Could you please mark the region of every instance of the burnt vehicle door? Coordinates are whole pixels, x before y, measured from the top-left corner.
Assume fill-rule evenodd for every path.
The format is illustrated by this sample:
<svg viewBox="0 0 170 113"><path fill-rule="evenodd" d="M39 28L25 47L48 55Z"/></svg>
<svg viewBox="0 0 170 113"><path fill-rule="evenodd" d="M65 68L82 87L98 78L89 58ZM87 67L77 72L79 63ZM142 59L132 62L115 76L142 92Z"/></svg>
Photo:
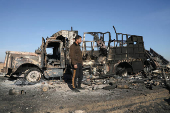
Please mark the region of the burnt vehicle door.
<svg viewBox="0 0 170 113"><path fill-rule="evenodd" d="M48 37L45 45L44 48L44 55L45 53L44 61L42 61L42 64L44 64L44 75L46 78L53 77L59 77L63 76L63 70L65 67L65 60L64 56L63 43L61 40L59 40L49 38L48 40Z"/></svg>

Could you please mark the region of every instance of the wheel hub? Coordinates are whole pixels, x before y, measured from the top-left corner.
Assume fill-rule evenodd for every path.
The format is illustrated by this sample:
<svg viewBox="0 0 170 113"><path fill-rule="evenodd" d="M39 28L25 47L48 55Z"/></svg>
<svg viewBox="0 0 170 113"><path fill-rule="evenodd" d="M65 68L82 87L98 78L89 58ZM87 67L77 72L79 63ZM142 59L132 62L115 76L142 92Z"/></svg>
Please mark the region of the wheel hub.
<svg viewBox="0 0 170 113"><path fill-rule="evenodd" d="M26 76L28 77L26 77L29 82L34 82L39 81L41 77L41 73L37 71L32 71Z"/></svg>

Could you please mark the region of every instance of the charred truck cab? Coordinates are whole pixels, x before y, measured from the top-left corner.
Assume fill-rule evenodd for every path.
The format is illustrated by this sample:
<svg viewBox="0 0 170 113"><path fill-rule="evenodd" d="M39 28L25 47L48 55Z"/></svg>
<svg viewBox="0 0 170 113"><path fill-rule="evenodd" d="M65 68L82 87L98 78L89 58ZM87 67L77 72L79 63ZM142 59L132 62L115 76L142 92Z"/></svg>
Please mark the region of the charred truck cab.
<svg viewBox="0 0 170 113"><path fill-rule="evenodd" d="M78 34L78 31L72 31L74 30L69 31L63 30L53 34L49 39L47 36L46 41L46 43L44 38L42 38L41 53L41 68L43 69L43 73L45 77L46 78L55 77L59 77L63 76L63 73L64 71L70 63L69 56L69 48L74 41L75 36Z"/></svg>
<svg viewBox="0 0 170 113"><path fill-rule="evenodd" d="M74 31L62 30L54 34L49 38L47 36L46 41L42 36L42 45L36 51L35 49L35 53L27 52L22 52L8 51L6 52L6 56L4 64L3 72L5 76L9 76L10 77L14 75L21 76L19 75L24 75L24 77L28 82L35 83L40 81L42 77L43 78L47 78L47 79L51 77L59 77L63 76L63 73L64 71L67 67L70 61L69 60L69 48L71 44L73 44L75 36L78 34L78 31Z"/></svg>
<svg viewBox="0 0 170 113"><path fill-rule="evenodd" d="M41 57L41 68L42 68L44 72L43 72L45 77L47 78L51 77L55 77L62 76L63 74L63 70L65 67L64 50L63 43L61 40L57 40L54 36L54 38L52 37L50 37L52 38L47 38L45 43L45 41L43 37L42 39L42 43L43 41L41 48L42 48ZM50 52L52 53L49 53Z"/></svg>

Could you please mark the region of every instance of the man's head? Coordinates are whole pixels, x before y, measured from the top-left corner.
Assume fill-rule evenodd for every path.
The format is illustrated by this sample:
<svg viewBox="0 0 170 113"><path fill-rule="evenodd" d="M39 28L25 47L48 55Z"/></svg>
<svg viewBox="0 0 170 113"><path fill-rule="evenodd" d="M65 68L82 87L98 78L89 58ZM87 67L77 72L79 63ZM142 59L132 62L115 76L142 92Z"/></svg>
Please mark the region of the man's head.
<svg viewBox="0 0 170 113"><path fill-rule="evenodd" d="M76 35L75 39L75 43L80 44L82 41L82 37L80 35Z"/></svg>

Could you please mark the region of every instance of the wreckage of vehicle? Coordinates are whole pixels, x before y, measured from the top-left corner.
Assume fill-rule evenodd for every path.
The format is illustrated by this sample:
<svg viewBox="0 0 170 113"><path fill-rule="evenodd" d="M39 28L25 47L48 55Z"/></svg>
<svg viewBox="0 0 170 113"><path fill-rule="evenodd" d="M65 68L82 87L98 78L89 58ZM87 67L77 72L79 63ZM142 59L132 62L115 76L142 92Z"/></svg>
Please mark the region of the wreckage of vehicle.
<svg viewBox="0 0 170 113"><path fill-rule="evenodd" d="M159 80L163 80L168 86L169 82L170 66L168 61L163 57L157 53L153 49L145 50L144 45L143 37L141 36L125 34L121 33L117 33L115 27L113 26L116 35L114 40L111 36L111 32L84 32L82 45L81 46L82 51L83 67L83 73L84 77L83 82L92 84L98 79L105 81L104 83L109 83L107 81L111 82L116 81L121 78L121 79L125 78L134 81L142 78L143 82L144 82L150 87ZM79 31L69 30L62 30L54 34L49 38L47 36L46 40L42 37L42 43L39 49L34 52L36 53L7 51L3 71L6 75L13 76L14 74L19 76L24 73L24 76L27 81L35 83L40 81L40 79L44 77L48 79L48 78L53 77L62 77L64 73L66 73L72 68L70 64L71 62L69 55L69 48L74 41L74 39L78 32ZM92 36L91 41L87 41L86 35Z"/></svg>
<svg viewBox="0 0 170 113"><path fill-rule="evenodd" d="M96 80L98 78L106 79L102 81L104 82L102 83L108 83L105 81L113 82L117 81L118 77L120 79L126 78L132 82L137 81L141 78L144 84L145 82L147 86L150 87L159 80L158 78L161 78L160 81L164 78L166 84L168 85L170 71L169 66L169 62L163 57L157 53L152 49L149 50L151 51L145 50L144 46L143 37L141 36L125 34L121 33L117 33L115 28L113 25L114 31L115 29L116 38L114 39L111 38L111 33L109 32L101 33L103 32L85 32L83 36L82 53L83 51L83 63L84 67L89 66L89 72L88 70L84 71L84 75L86 75L88 81L92 79ZM93 36L93 40L91 41L85 41L85 37L88 33L89 34ZM110 39L106 42L105 39ZM115 79L110 79L112 78L117 78ZM107 35L108 37L105 36ZM86 44L89 43L91 44ZM86 49L89 48L91 49Z"/></svg>

